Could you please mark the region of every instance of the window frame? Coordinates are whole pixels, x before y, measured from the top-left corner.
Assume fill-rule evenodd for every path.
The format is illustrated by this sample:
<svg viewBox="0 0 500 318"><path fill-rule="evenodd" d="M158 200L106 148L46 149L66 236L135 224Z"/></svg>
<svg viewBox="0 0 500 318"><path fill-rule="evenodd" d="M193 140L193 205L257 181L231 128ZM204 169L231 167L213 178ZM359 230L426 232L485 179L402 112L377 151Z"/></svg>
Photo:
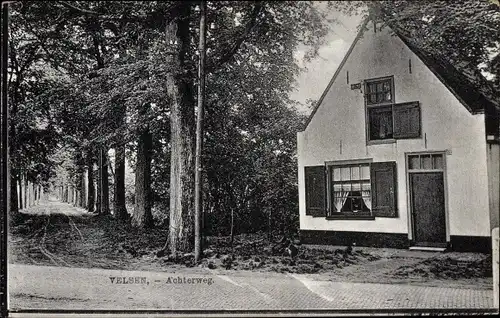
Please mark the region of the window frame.
<svg viewBox="0 0 500 318"><path fill-rule="evenodd" d="M394 143L399 139L422 139L422 113L420 101L405 102L401 103L396 102L394 75L380 77L367 79L363 81L364 93L363 93L365 109L365 131L366 145L387 144ZM398 105L412 104L417 102L419 121L419 131L418 136L402 137L395 137L395 108ZM373 108L388 108L391 107L392 133L392 137L383 139L371 139L370 124L371 126L370 115L370 110ZM375 82L387 81L385 80L390 80L391 94L391 101L387 102L372 104L368 104L368 84Z"/></svg>
<svg viewBox="0 0 500 318"><path fill-rule="evenodd" d="M394 132L394 113L393 106L395 103L396 98L395 94L395 90L394 75L389 75L391 76L386 76L374 78L367 79L363 81L364 93L363 93L365 108L365 131L366 143L367 145L393 143L397 140L393 137L391 138L381 139L370 139L370 108L383 107L391 106L392 128ZM368 104L368 97L367 88L369 83L377 82L386 80L390 80L391 94L391 101L389 102L374 104Z"/></svg>
<svg viewBox="0 0 500 318"><path fill-rule="evenodd" d="M329 161L325 162L326 174L326 192L327 196L326 219L343 220L375 220L372 208L370 211L370 215L361 215L345 214L345 212L339 212L333 211L333 206L334 194L332 190L333 183L332 176L332 171L334 168L338 168L367 165L371 173L371 164L374 160L370 158L371 159L345 160L333 161ZM372 196L371 183L371 175L369 180L370 184L370 196Z"/></svg>

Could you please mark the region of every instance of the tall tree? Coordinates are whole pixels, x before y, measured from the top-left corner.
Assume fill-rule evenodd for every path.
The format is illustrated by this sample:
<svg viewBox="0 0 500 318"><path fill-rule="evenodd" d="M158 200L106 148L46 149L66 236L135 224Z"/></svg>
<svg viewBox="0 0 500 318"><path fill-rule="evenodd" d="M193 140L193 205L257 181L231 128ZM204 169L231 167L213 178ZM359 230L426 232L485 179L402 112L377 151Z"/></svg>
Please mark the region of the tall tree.
<svg viewBox="0 0 500 318"><path fill-rule="evenodd" d="M132 224L145 228L149 228L153 226L153 221L151 211L151 190L150 186L151 166L151 158L152 136L147 123L140 133L138 142L136 168L135 195L135 202L134 211L132 219ZM146 104L140 107L139 113L143 116L148 113L150 105Z"/></svg>
<svg viewBox="0 0 500 318"><path fill-rule="evenodd" d="M228 1L207 3L211 13L207 18L207 24L213 24L215 31L207 33L207 46L210 53L207 53L207 75L219 76L225 73L232 73L228 65L234 66L244 60L241 52L246 52L252 60L269 52L269 57L276 57L284 52L293 51L300 42L311 44L316 48L325 32L325 27L321 12L311 3L293 1L277 4L263 1L240 3ZM170 226L169 240L166 245L170 244L170 252L174 253L179 250L191 250L193 238L193 205L194 171L193 167L194 151L194 103L193 86L195 78L193 63L195 55L191 44L197 36L190 24L195 23L196 19L192 12L192 4L186 3L177 7L175 11L176 20L167 31L167 43L173 43L174 72L167 80L167 87L172 104L170 117L171 121ZM247 80L248 76L242 73L243 76L231 84ZM297 67L291 58L290 67ZM292 82L286 81L289 88Z"/></svg>
<svg viewBox="0 0 500 318"><path fill-rule="evenodd" d="M114 184L115 188L114 193L114 213L120 220L124 221L128 221L128 213L126 208L125 177L125 144L118 144L115 148L115 179Z"/></svg>
<svg viewBox="0 0 500 318"><path fill-rule="evenodd" d="M192 11L192 4L187 1L178 5L174 16L176 16L175 22L168 26L166 34L167 43L172 43L174 61L167 64L174 64L173 72L167 75L167 90L172 101L170 118L171 136L170 208L169 237L170 250L173 255L179 250L184 251L192 250L194 238L194 217L193 213L194 203L194 122L194 93L193 86L194 77L191 56L191 45L190 22Z"/></svg>
<svg viewBox="0 0 500 318"><path fill-rule="evenodd" d="M95 211L95 194L94 173L94 164L93 153L90 149L87 153L87 174L88 196L87 209L90 213Z"/></svg>

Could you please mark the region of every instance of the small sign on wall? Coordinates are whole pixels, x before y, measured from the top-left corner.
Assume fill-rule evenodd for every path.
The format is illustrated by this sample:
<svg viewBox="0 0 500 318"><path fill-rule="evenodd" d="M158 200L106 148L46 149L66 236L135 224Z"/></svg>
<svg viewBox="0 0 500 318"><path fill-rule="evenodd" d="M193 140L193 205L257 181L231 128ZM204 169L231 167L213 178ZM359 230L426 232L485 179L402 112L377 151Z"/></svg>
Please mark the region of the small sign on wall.
<svg viewBox="0 0 500 318"><path fill-rule="evenodd" d="M351 90L360 89L361 89L361 83L354 83L356 84L351 84Z"/></svg>

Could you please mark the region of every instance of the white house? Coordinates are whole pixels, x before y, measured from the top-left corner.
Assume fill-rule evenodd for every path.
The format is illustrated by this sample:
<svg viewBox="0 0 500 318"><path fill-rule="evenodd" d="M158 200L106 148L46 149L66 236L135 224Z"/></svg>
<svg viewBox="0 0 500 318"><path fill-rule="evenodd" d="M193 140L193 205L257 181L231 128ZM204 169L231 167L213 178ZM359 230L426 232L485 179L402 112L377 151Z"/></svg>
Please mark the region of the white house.
<svg viewBox="0 0 500 318"><path fill-rule="evenodd" d="M456 69L438 62L386 27L366 21L317 104L303 131L298 133L298 170L300 225L301 240L305 243L343 245L355 242L358 246L446 248L457 250L478 250L491 251L491 228L498 225L499 203L499 103L470 84Z"/></svg>

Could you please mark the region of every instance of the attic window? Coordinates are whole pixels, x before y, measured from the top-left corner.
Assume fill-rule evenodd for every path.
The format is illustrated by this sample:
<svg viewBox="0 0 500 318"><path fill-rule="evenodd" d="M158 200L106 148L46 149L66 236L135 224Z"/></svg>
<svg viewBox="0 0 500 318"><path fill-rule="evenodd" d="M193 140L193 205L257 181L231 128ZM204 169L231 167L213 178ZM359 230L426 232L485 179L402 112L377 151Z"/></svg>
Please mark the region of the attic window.
<svg viewBox="0 0 500 318"><path fill-rule="evenodd" d="M419 102L401 103L395 103L394 92L394 77L388 77L366 80L365 83L365 100L367 119L366 127L367 131L367 143L375 143L380 141L391 142L395 139L414 138L420 138L421 134L420 115L420 107Z"/></svg>
<svg viewBox="0 0 500 318"><path fill-rule="evenodd" d="M365 82L365 88L366 95L365 93L367 105L376 105L390 103L394 102L393 85L393 77L388 77L390 78L386 78L378 80L370 80Z"/></svg>

